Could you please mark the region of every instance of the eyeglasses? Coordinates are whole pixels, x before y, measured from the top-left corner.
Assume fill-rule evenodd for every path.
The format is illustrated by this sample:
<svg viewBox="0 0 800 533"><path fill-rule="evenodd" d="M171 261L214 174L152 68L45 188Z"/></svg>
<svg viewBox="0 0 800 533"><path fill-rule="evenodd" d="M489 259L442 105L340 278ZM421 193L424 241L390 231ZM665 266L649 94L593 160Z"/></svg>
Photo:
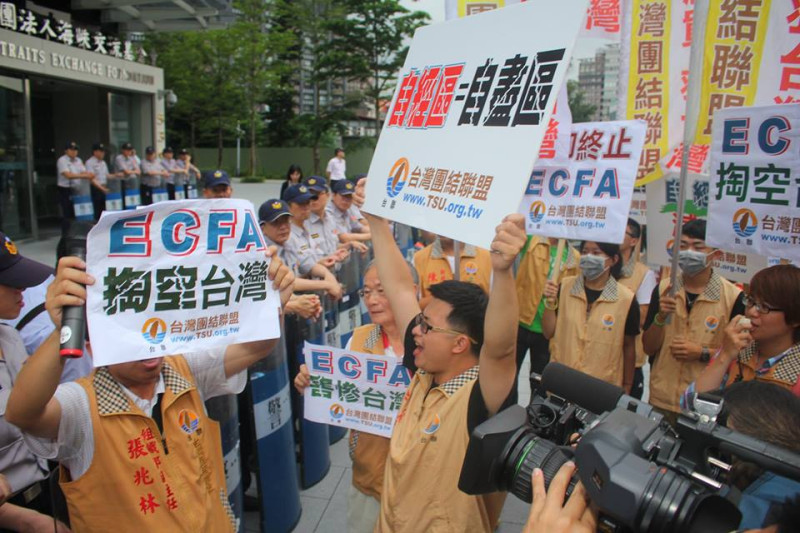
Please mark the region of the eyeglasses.
<svg viewBox="0 0 800 533"><path fill-rule="evenodd" d="M419 326L422 333L424 335L431 331L439 332L454 335L465 335L472 344L478 344L478 342L468 335L466 333L450 329L437 327L427 322L422 312L415 317L415 326Z"/></svg>
<svg viewBox="0 0 800 533"><path fill-rule="evenodd" d="M626 232L626 235L631 238L637 238L639 237L629 232Z"/></svg>
<svg viewBox="0 0 800 533"><path fill-rule="evenodd" d="M759 303L750 295L746 295L743 299L744 304L746 308L750 308L755 307L756 311L760 314L766 315L772 311L783 311L783 310L765 303Z"/></svg>
<svg viewBox="0 0 800 533"><path fill-rule="evenodd" d="M385 293L383 288L376 289L361 289L357 292L362 300L365 300L371 296L384 297Z"/></svg>

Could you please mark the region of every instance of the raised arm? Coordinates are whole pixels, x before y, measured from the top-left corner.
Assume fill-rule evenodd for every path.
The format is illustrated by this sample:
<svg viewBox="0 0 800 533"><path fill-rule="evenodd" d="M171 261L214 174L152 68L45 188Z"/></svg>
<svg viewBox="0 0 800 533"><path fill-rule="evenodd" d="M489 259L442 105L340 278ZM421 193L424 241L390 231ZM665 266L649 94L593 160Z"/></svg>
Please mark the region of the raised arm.
<svg viewBox="0 0 800 533"><path fill-rule="evenodd" d="M86 264L77 257L64 257L59 261L55 278L48 288L45 305L55 326L55 330L26 362L19 374L9 397L5 415L7 421L35 437L53 439L57 438L61 415L61 404L53 397L59 384L65 361L59 354L59 333L61 326L62 310L64 306L80 306L85 304L86 290L84 286L94 283L94 279L85 272Z"/></svg>
<svg viewBox="0 0 800 533"><path fill-rule="evenodd" d="M523 217L519 214L507 215L498 227L491 247L492 255L493 281L484 324L484 342L481 350L479 376L481 392L490 417L495 414L509 395L514 384L516 373L516 343L519 313L516 289L513 273L514 260L525 244L526 236Z"/></svg>
<svg viewBox="0 0 800 533"><path fill-rule="evenodd" d="M263 340L231 345L226 348L224 358L225 376L230 377L243 371L253 364L269 355L277 343L278 339ZM291 297L294 287L294 275L291 271L279 258L275 247L270 247L266 253L272 257L268 271L269 279L273 281L273 288L280 291L281 306L284 307Z"/></svg>
<svg viewBox="0 0 800 533"><path fill-rule="evenodd" d="M370 227L372 238L375 260L379 278L390 303L398 330L405 332L408 325L421 311L420 307L417 301L416 288L404 257L395 242L390 227L385 219L365 213ZM354 202L360 210L363 205L365 198L366 177L357 184Z"/></svg>

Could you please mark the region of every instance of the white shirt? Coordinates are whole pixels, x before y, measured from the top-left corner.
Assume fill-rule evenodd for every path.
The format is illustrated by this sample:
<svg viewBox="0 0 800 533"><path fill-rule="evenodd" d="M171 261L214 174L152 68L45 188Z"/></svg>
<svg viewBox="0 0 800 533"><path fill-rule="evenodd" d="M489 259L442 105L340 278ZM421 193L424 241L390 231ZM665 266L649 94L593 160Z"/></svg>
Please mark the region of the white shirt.
<svg viewBox="0 0 800 533"><path fill-rule="evenodd" d="M93 173L98 183L105 185L107 184L108 174L108 168L105 161L92 156L86 162L86 167L88 171Z"/></svg>
<svg viewBox="0 0 800 533"><path fill-rule="evenodd" d="M32 451L42 458L58 461L68 468L73 480L80 478L89 468L93 460L94 449L93 430L89 400L84 388L76 383L60 384L54 396L61 404L61 416L57 440L53 441L24 434L24 439ZM247 372L243 371L229 378L225 378L224 363L224 347L208 351L184 354L199 393L203 401L226 394L237 394L243 391L247 380ZM123 386L123 391L149 417L160 393L165 390L162 376L156 386L156 393L151 400L142 399Z"/></svg>
<svg viewBox="0 0 800 533"><path fill-rule="evenodd" d="M330 173L330 178L332 181L337 180L346 179L346 163L345 159L340 159L337 157L333 157L328 163L325 171Z"/></svg>
<svg viewBox="0 0 800 533"><path fill-rule="evenodd" d="M657 284L655 273L649 267L636 293L636 298L639 305L649 305L651 300L652 293Z"/></svg>
<svg viewBox="0 0 800 533"><path fill-rule="evenodd" d="M71 159L68 155L64 154L57 161L57 170L58 174L57 181L57 186L62 187L73 187L77 184L74 182L80 182L85 181L88 185L88 181L81 178L68 178L63 174L66 172L76 174L86 172L86 169L81 159L78 157Z"/></svg>

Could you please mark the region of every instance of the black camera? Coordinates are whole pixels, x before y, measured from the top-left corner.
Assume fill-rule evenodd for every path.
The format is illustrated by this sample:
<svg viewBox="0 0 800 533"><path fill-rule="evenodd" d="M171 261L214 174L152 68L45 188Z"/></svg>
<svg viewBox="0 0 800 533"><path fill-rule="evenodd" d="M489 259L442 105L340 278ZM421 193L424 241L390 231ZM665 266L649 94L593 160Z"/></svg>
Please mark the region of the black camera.
<svg viewBox="0 0 800 533"><path fill-rule="evenodd" d="M800 480L800 455L735 432L716 423L722 403L717 397L701 395L695 397L693 412L680 416L675 430L649 405L624 394L622 389L557 363L551 363L545 368L540 385L527 408L512 406L475 428L471 436L459 481L459 489L468 494L508 491L527 502L532 502L531 475L534 468L542 468L547 486L562 465L571 459L577 464L577 471L568 488L569 493L579 479L600 511L605 529L640 532L726 532L736 529L742 516L734 503L736 491L718 480L729 468L730 453L787 477ZM575 433L581 436L575 447L569 445Z"/></svg>

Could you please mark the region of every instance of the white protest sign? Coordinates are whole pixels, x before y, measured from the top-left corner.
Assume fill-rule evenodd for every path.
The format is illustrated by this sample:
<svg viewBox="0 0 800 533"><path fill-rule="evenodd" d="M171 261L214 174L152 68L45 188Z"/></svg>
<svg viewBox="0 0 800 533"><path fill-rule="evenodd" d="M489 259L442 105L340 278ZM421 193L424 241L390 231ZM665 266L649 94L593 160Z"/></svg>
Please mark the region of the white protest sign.
<svg viewBox="0 0 800 533"><path fill-rule="evenodd" d="M676 174L668 173L665 178L650 183L646 185L647 203L647 262L653 266L669 266L675 234L677 215L677 204L679 188L679 178ZM767 262L765 257L745 253L723 250L722 256L714 265L721 275L729 280L747 283L757 271L766 267ZM705 177L695 174L689 173L687 179L687 190L684 211L684 222L697 218L706 218L708 214L709 184Z"/></svg>
<svg viewBox="0 0 800 533"><path fill-rule="evenodd" d="M304 357L311 376L311 385L304 391L304 415L307 420L354 429L390 438L396 417L412 375L402 364L401 360L380 355L357 353L350 351L306 343L304 347Z"/></svg>
<svg viewBox="0 0 800 533"><path fill-rule="evenodd" d="M789 259L800 259L800 151L800 103L757 107L732 108L719 111L714 115L710 161L710 198L707 239L710 244L721 248Z"/></svg>
<svg viewBox="0 0 800 533"><path fill-rule="evenodd" d="M252 204L243 200L190 200L159 203L130 212L106 212L89 234L87 245L87 271L97 281L88 288L87 313L95 367L206 349L238 343L280 337L279 294L273 290L267 276L269 260L265 255L266 247Z"/></svg>
<svg viewBox="0 0 800 533"><path fill-rule="evenodd" d="M560 166L536 166L531 174L525 196L519 210L526 218L526 233L550 237L620 243L624 238L639 160L643 145L646 126L642 120L572 124L569 164Z"/></svg>
<svg viewBox="0 0 800 533"><path fill-rule="evenodd" d="M415 34L370 166L365 211L488 249L498 224L518 204L547 128L556 96L563 83L579 28L587 6L587 0L533 1L421 28Z"/></svg>

